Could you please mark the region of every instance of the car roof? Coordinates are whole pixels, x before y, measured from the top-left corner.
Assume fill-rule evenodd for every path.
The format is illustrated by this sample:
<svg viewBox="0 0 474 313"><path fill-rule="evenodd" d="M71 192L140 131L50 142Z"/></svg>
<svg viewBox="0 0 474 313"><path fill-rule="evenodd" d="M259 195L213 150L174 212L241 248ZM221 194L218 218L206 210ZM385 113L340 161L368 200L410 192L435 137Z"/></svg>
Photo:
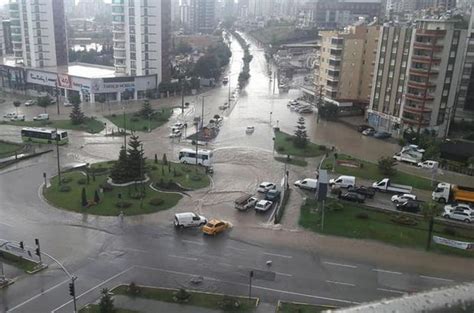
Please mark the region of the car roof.
<svg viewBox="0 0 474 313"><path fill-rule="evenodd" d="M271 203L271 201L267 200L259 200L257 204L264 205L268 203Z"/></svg>
<svg viewBox="0 0 474 313"><path fill-rule="evenodd" d="M263 182L259 185L268 185L272 184L272 185L275 183L267 182Z"/></svg>
<svg viewBox="0 0 474 313"><path fill-rule="evenodd" d="M196 216L196 214L192 212L185 212L181 213L176 213L175 216L178 217L192 217Z"/></svg>
<svg viewBox="0 0 474 313"><path fill-rule="evenodd" d="M215 224L222 222L224 221L214 218L213 218L209 220L208 223Z"/></svg>

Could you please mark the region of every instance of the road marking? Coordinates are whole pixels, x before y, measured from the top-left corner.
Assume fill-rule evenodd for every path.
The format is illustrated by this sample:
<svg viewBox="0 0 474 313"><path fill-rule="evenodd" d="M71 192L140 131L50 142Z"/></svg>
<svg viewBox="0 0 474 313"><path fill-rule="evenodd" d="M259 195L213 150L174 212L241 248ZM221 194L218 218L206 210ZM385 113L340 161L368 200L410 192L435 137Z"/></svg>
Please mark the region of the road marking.
<svg viewBox="0 0 474 313"><path fill-rule="evenodd" d="M182 259L194 261L195 261L199 260L196 258L181 256L173 255L169 255L169 257L177 258Z"/></svg>
<svg viewBox="0 0 474 313"><path fill-rule="evenodd" d="M270 288L256 285L253 285L252 288L257 289L279 293L304 297L316 299L325 300L343 303L352 304L360 304L360 302L334 298L325 297L295 292ZM194 274L164 269L137 265L134 267L138 268L159 271L172 274L187 276L195 276L198 274ZM248 287L248 284L222 280L210 277L204 277L204 279L217 282L222 282L239 286Z"/></svg>
<svg viewBox="0 0 474 313"><path fill-rule="evenodd" d="M232 249L238 251L242 251L243 252L247 250L245 249L237 248L230 246L226 248Z"/></svg>
<svg viewBox="0 0 474 313"><path fill-rule="evenodd" d="M123 250L128 251L143 253L150 253L149 251L140 249L128 248L127 248Z"/></svg>
<svg viewBox="0 0 474 313"><path fill-rule="evenodd" d="M381 288L377 288L377 290L382 291L393 293L401 294L405 294L406 292L396 290Z"/></svg>
<svg viewBox="0 0 474 313"><path fill-rule="evenodd" d="M289 277L293 277L293 275L292 274L288 274L279 272L275 272L276 275L284 276Z"/></svg>
<svg viewBox="0 0 474 313"><path fill-rule="evenodd" d="M335 284L349 286L354 287L357 285L349 283L341 282L326 280L327 283L330 283Z"/></svg>
<svg viewBox="0 0 474 313"><path fill-rule="evenodd" d="M324 261L323 263L329 265L338 266L350 268L357 268L357 266L344 264L329 262Z"/></svg>
<svg viewBox="0 0 474 313"><path fill-rule="evenodd" d="M47 289L41 293L34 296L15 306L7 311L7 312L11 312L28 303L36 299L54 289L66 283L72 281L69 279L67 279Z"/></svg>
<svg viewBox="0 0 474 313"><path fill-rule="evenodd" d="M279 254L267 253L266 252L262 254L272 256L284 258L290 259L294 258L292 256Z"/></svg>
<svg viewBox="0 0 474 313"><path fill-rule="evenodd" d="M77 300L95 289L105 284L122 275L135 268L135 266L132 266L114 275L106 280L87 290L83 293L77 296L76 297ZM73 302L73 300L71 300L67 302L51 311L51 313L54 313L61 309L67 305Z"/></svg>
<svg viewBox="0 0 474 313"><path fill-rule="evenodd" d="M400 272L391 271L379 269L372 269L373 271L378 272L392 274L398 275L402 275L402 273Z"/></svg>
<svg viewBox="0 0 474 313"><path fill-rule="evenodd" d="M454 282L454 280L450 279L448 279L436 277L421 275L420 276L421 278L430 279L444 281L450 282Z"/></svg>
<svg viewBox="0 0 474 313"><path fill-rule="evenodd" d="M228 263L218 263L218 265L229 267L230 267L234 266Z"/></svg>
<svg viewBox="0 0 474 313"><path fill-rule="evenodd" d="M13 227L15 226L2 222L0 222L0 225L3 225L9 227Z"/></svg>
<svg viewBox="0 0 474 313"><path fill-rule="evenodd" d="M180 240L183 242L187 243L200 245L204 245L204 244L203 242L188 240Z"/></svg>

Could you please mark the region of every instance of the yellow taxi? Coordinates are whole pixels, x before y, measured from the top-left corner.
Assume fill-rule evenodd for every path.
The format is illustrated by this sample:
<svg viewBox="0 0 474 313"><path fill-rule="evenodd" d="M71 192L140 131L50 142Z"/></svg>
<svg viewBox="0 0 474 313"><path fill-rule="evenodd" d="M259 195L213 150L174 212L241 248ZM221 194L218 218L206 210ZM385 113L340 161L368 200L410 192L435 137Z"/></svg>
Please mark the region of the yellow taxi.
<svg viewBox="0 0 474 313"><path fill-rule="evenodd" d="M222 232L228 228L229 227L229 223L221 220L215 219L211 219L203 226L202 230L204 234L209 235L215 235Z"/></svg>

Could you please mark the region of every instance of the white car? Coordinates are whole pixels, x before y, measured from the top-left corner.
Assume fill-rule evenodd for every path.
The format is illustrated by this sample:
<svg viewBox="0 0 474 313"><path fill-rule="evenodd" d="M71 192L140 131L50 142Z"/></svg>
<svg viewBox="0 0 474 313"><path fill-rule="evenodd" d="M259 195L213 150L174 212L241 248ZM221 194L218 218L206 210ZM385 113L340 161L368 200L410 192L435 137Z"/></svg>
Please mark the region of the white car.
<svg viewBox="0 0 474 313"><path fill-rule="evenodd" d="M272 189L276 189L276 185L274 183L268 182L263 182L258 186L257 191L261 193L265 193L270 190Z"/></svg>
<svg viewBox="0 0 474 313"><path fill-rule="evenodd" d="M460 204L449 204L444 206L444 212L446 213L450 213L456 210L457 211L465 211L474 212L474 208L467 204L462 204L462 203Z"/></svg>
<svg viewBox="0 0 474 313"><path fill-rule="evenodd" d="M25 115L19 114L21 115L17 115L11 118L10 121L25 121Z"/></svg>
<svg viewBox="0 0 474 313"><path fill-rule="evenodd" d="M63 105L66 107L70 107L74 105L68 101L65 101Z"/></svg>
<svg viewBox="0 0 474 313"><path fill-rule="evenodd" d="M246 131L247 134L252 134L254 132L255 128L254 126L247 126Z"/></svg>
<svg viewBox="0 0 474 313"><path fill-rule="evenodd" d="M41 114L40 114L34 117L33 119L34 121L38 121L49 120L49 114L45 113Z"/></svg>
<svg viewBox="0 0 474 313"><path fill-rule="evenodd" d="M410 194L403 194L399 195L396 195L392 196L391 201L396 204L400 204L408 202L409 200L416 201L417 199L416 195Z"/></svg>
<svg viewBox="0 0 474 313"><path fill-rule="evenodd" d="M419 168L420 167L425 169L429 169L438 168L439 163L436 161L427 160L423 162L420 162L417 164Z"/></svg>
<svg viewBox="0 0 474 313"><path fill-rule="evenodd" d="M207 223L207 219L203 216L201 216L191 212L187 212L183 213L179 213L175 214L174 221L174 226L178 228L193 227L198 227L206 224Z"/></svg>
<svg viewBox="0 0 474 313"><path fill-rule="evenodd" d="M301 189L316 190L318 185L318 179L306 178L302 180L298 180L294 182L294 185L300 188Z"/></svg>
<svg viewBox="0 0 474 313"><path fill-rule="evenodd" d="M172 127L174 129L178 129L180 130L184 128L185 126L185 124L180 122L177 122L173 124Z"/></svg>
<svg viewBox="0 0 474 313"><path fill-rule="evenodd" d="M17 114L13 112L14 113L8 113L3 116L4 118L9 119L15 118L17 115Z"/></svg>
<svg viewBox="0 0 474 313"><path fill-rule="evenodd" d="M36 101L34 100L29 100L25 102L24 105L28 107L28 106L32 106L36 104Z"/></svg>
<svg viewBox="0 0 474 313"><path fill-rule="evenodd" d="M169 138L178 138L182 136L182 134L180 130L178 129L172 129L171 133L169 134Z"/></svg>
<svg viewBox="0 0 474 313"><path fill-rule="evenodd" d="M443 216L444 218L456 220L466 222L466 223L470 223L474 222L474 214L472 211L466 210L455 210L449 213L445 212L444 211Z"/></svg>
<svg viewBox="0 0 474 313"><path fill-rule="evenodd" d="M255 206L255 210L260 212L264 212L271 208L271 207L273 204L273 202L268 200L261 200L257 202Z"/></svg>

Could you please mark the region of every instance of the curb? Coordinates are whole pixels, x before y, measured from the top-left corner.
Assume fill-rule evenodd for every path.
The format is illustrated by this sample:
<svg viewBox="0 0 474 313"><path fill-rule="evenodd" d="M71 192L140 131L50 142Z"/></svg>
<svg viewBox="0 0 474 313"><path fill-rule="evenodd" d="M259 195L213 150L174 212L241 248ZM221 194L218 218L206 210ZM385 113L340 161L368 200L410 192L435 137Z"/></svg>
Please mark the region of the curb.
<svg viewBox="0 0 474 313"><path fill-rule="evenodd" d="M48 265L46 264L42 264L41 266L31 271L26 271L27 274L34 274L39 272L43 270L48 268Z"/></svg>

